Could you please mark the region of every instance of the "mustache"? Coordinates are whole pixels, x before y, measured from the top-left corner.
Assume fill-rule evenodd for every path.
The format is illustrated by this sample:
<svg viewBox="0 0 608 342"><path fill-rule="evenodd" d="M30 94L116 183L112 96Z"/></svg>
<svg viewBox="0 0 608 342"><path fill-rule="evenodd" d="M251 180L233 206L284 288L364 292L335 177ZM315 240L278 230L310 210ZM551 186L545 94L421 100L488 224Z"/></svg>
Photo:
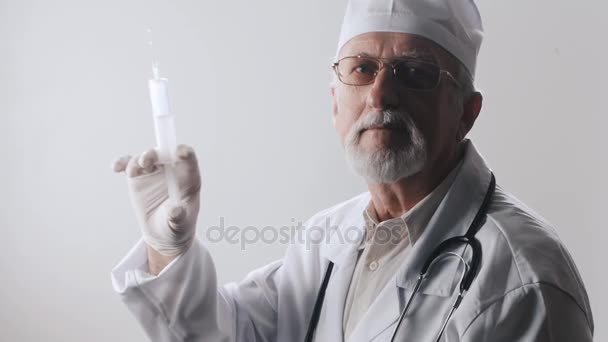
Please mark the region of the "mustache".
<svg viewBox="0 0 608 342"><path fill-rule="evenodd" d="M367 114L357 122L355 130L359 135L366 130L376 128L389 128L406 130L413 124L410 115L404 112L399 112L391 110L386 110L379 112L371 112Z"/></svg>

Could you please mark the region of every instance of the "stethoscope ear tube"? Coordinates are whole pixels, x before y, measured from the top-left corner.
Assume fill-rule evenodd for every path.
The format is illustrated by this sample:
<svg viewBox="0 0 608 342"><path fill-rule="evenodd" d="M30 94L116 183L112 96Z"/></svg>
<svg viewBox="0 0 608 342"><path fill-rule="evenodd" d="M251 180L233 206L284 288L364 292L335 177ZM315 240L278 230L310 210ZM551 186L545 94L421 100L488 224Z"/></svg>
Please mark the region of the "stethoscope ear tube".
<svg viewBox="0 0 608 342"><path fill-rule="evenodd" d="M305 338L305 342L312 342L316 328L318 324L323 303L329 280L333 269L334 263L330 261L324 276L321 287L318 292L313 311L309 324L307 331L307 334Z"/></svg>
<svg viewBox="0 0 608 342"><path fill-rule="evenodd" d="M437 259L440 256L448 251L463 245L472 247L472 254L469 268L464 270L464 275L460 283L460 292L461 294L468 291L479 269L481 257L481 247L479 241L474 238L470 238L466 236L458 236L449 239L443 242L435 248L428 258L425 261L420 272L419 279L426 277L430 267Z"/></svg>
<svg viewBox="0 0 608 342"><path fill-rule="evenodd" d="M469 269L462 281L460 285L460 298L467 291L468 291L473 281L477 274L479 269L482 256L482 252L480 243L476 238L470 239L467 236L468 244L472 249L472 256L470 260L470 264Z"/></svg>
<svg viewBox="0 0 608 342"><path fill-rule="evenodd" d="M482 250L480 242L476 238L475 236L485 221L487 212L496 189L496 181L494 173L492 172L489 186L482 203L471 224L464 237L468 240L468 244L472 249L472 255L470 269L466 276L464 278L461 284L460 289L461 294L469 290L470 287L479 270L482 258Z"/></svg>

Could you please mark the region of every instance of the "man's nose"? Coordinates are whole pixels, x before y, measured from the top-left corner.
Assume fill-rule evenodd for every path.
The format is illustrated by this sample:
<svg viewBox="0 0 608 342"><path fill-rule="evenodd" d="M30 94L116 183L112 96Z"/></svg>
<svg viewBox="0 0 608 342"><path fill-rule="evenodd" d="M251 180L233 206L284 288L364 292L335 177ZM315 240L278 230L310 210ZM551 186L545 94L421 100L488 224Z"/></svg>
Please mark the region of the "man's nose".
<svg viewBox="0 0 608 342"><path fill-rule="evenodd" d="M398 86L391 67L387 66L378 71L368 97L368 106L373 110L379 110L396 109L399 105L399 97L397 91Z"/></svg>

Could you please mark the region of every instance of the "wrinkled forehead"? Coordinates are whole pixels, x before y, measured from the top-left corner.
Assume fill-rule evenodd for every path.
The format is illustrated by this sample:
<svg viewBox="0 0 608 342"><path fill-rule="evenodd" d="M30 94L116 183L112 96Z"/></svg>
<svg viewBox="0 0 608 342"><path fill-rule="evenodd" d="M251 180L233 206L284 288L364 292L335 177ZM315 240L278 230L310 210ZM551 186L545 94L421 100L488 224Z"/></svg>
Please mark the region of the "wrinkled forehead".
<svg viewBox="0 0 608 342"><path fill-rule="evenodd" d="M426 38L414 34L391 32L369 32L354 37L345 44L340 50L338 58L342 58L348 56L364 55L385 58L397 58L406 57L417 58L432 62L445 67L451 66L452 62L449 53L436 43Z"/></svg>

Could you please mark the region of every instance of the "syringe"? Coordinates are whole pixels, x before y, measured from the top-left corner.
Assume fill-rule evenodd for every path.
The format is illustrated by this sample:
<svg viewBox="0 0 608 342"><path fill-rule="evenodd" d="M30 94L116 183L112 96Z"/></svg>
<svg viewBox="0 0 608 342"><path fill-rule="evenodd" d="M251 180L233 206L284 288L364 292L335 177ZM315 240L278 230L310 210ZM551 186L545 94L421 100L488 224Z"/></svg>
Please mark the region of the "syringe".
<svg viewBox="0 0 608 342"><path fill-rule="evenodd" d="M155 62L153 65L153 78L148 81L154 121L157 145L159 156L159 161L164 169L168 189L169 203L173 206L177 206L180 201L179 190L177 180L175 176L174 167L176 159L177 140L175 130L174 116L171 114L168 90L168 79L160 77L158 66Z"/></svg>

